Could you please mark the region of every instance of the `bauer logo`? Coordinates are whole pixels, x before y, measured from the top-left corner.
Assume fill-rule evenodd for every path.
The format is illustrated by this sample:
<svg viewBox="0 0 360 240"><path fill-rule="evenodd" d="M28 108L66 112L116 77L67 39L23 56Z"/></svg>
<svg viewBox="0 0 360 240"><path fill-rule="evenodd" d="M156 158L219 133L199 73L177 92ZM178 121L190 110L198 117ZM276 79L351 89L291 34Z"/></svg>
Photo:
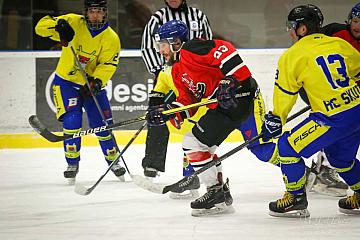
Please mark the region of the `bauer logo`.
<svg viewBox="0 0 360 240"><path fill-rule="evenodd" d="M113 115L114 122L128 120L145 114L148 106L148 95L153 87L153 79L148 73L144 64L140 57L123 57L118 68L112 77L108 82L105 88L109 99ZM60 123L56 120L55 114L56 110L53 100L53 90L52 92L53 80L55 75L54 71L58 62L58 58L38 58L36 61L36 108L37 114L44 124L54 131L61 131L62 128ZM136 129L138 124L122 127L122 129ZM86 121L83 121L83 129L87 129ZM86 114L83 114L84 118L86 119Z"/></svg>

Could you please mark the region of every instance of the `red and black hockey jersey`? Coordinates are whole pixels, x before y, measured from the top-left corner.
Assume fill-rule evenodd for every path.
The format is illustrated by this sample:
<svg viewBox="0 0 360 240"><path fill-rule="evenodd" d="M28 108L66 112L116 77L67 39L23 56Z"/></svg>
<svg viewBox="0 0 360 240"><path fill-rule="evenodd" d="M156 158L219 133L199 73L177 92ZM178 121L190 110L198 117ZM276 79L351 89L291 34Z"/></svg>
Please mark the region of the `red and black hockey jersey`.
<svg viewBox="0 0 360 240"><path fill-rule="evenodd" d="M323 33L328 36L338 37L343 39L348 42L355 48L360 52L360 44L359 40L354 37L351 33L350 30L350 26L346 24L335 23L331 23L323 27Z"/></svg>
<svg viewBox="0 0 360 240"><path fill-rule="evenodd" d="M176 101L180 105L186 105L201 101L202 98L210 98L216 91L220 81L225 76L232 75L241 82L252 76L248 68L244 63L237 51L229 42L221 40L210 40L194 39L184 44L184 45L180 51L179 61L172 66L172 75L174 83L179 92L179 95Z"/></svg>

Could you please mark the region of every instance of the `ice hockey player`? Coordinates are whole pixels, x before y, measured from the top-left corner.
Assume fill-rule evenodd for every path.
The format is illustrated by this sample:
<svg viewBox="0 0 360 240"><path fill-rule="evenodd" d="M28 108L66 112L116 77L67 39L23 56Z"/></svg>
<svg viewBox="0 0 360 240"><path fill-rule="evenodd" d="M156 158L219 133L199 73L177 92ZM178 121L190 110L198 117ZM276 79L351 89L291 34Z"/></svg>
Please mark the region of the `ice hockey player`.
<svg viewBox="0 0 360 240"><path fill-rule="evenodd" d="M348 185L341 180L333 167L331 167L323 150L318 153L312 161L311 167L306 166L306 192L316 192L320 194L331 196L342 197L347 195ZM309 105L309 100L306 93L302 87L299 91L299 95L305 103ZM308 4L312 6L317 13L320 19L320 25L322 25L324 18L322 12L314 5Z"/></svg>
<svg viewBox="0 0 360 240"><path fill-rule="evenodd" d="M316 192L320 194L338 197L346 196L348 189L348 185L343 182L339 177L335 170L328 161L324 151L320 151L317 155L317 160L313 162L311 168L307 168L308 175L311 172L316 174L313 182L310 180L307 181L307 189ZM350 43L355 48L360 52L360 3L358 3L349 12L346 24L336 23L332 23L327 25L322 28L322 33L329 36L339 37ZM301 97L308 105L309 103L308 98L302 88L299 92ZM322 11L318 11L319 15L323 21L323 16L321 12ZM308 177L311 179L313 177Z"/></svg>
<svg viewBox="0 0 360 240"><path fill-rule="evenodd" d="M360 53L343 39L330 37L320 33L322 20L318 16L317 8L312 5L300 5L291 10L287 19L287 26L294 44L280 57L276 73L273 100L273 111L266 114L263 126L263 140L267 140L280 136L277 144L280 163L286 188L283 198L269 203L270 215L282 217L307 217L311 215L307 209L308 204L305 189L305 166L302 156L307 158L323 148L330 163L354 192L353 195L339 200L339 207L341 212L350 213L359 213L360 199L360 161L355 157L359 146L360 128L359 122L360 118L360 90L356 83L360 77ZM307 94L312 111L309 116L290 131L281 135L283 125L298 96L298 91L302 86Z"/></svg>
<svg viewBox="0 0 360 240"><path fill-rule="evenodd" d="M190 104L201 101L201 99L216 97L219 103L209 106L209 110L205 113L191 130L185 134L183 141L183 149L195 170L203 166L214 159L216 149L234 129L240 129L245 141L257 135L261 131L262 118L265 113L265 106L256 82L235 48L228 42L220 40L205 40L195 39L188 41L187 33L188 29L184 23L178 20L172 20L160 27L158 33L159 48L162 55L167 56L175 61L171 72L174 83L179 92L176 100L170 104L163 104L149 109L148 116L148 123L154 126L161 126L168 120L179 128L184 120L194 115L195 109L167 116L162 114L163 110ZM223 181L221 174L215 166L199 175L200 179L207 186L207 192L202 196L191 203L192 215L197 216L230 212L234 211L231 206L232 200L229 190L228 180ZM274 142L262 144L258 142L248 147L260 159L275 164L277 159ZM238 93L241 97L236 97Z"/></svg>
<svg viewBox="0 0 360 240"><path fill-rule="evenodd" d="M181 135L183 135L190 130L193 125L192 121L196 121L203 115L206 110L206 107L201 107L197 113L188 121L186 120L180 129L169 124L160 126L152 126L150 134L147 134L146 143L146 153L150 155L145 156L142 163L144 168L144 172L145 176L152 180L157 176L158 169L165 170L165 160L168 141L169 132ZM157 83L149 96L149 110L165 103L170 103L175 100L176 96L178 96L178 91L174 85L171 73L172 62L168 55L162 51L166 60L169 60L162 71L158 74ZM194 198L199 196L198 190L200 187L200 183L199 178L195 177L192 181L182 187L182 189L177 189L177 192L171 192L169 196L173 199L179 199ZM187 176L193 172L193 168L185 155L183 158L183 176ZM165 136L162 135L164 134L156 135L152 133L161 133L155 129L159 127L167 132ZM158 152L160 152L159 157L154 154ZM152 165L154 168L147 167Z"/></svg>
<svg viewBox="0 0 360 240"><path fill-rule="evenodd" d="M187 26L189 30L189 39L196 38L212 39L212 30L208 19L205 13L199 9L188 5L187 0L164 0L165 6L154 13L145 27L142 38L141 53L145 64L150 73L154 75L154 90L150 95L149 107L151 108L153 104L166 99L169 103L175 99L175 94L168 94L170 89L175 93L178 91L172 87L171 68L162 71L164 63L163 59L159 53L155 43L156 41L155 37L158 28L165 23L174 19L182 20ZM153 127L148 125L146 141L145 156L142 161L142 165L144 169L144 175L151 180L160 175L161 172L165 172L165 167L167 148L169 137L169 130L173 133L179 132L168 125ZM187 193L181 194L170 193L170 197L192 197L196 195L197 191L191 187L193 183L195 188L199 187L198 178L193 178L194 182L185 188L191 188L189 196ZM184 164L183 172L184 176L193 171L191 165L185 156L183 156ZM185 133L183 128L187 129L189 124L186 120L183 127L182 125L181 134ZM160 80L162 81L162 86L157 88L157 85ZM171 66L172 62L166 62L166 65Z"/></svg>
<svg viewBox="0 0 360 240"><path fill-rule="evenodd" d="M62 45L62 53L56 69L53 88L54 100L57 110L56 117L62 122L64 134L73 134L82 130L82 115L84 107L87 114L89 125L92 128L104 125L103 120L91 95L90 91L95 95L100 105L108 124L112 123L112 114L109 102L104 87L115 71L119 61L120 43L118 35L109 27L108 18L107 4L106 0L84 0L85 8L84 16L75 14L68 14L56 17L48 16L43 17L37 24L35 28L36 33L43 37L48 37L56 41L60 41ZM68 179L70 184L73 184L79 169L81 138L64 140L64 145L65 157L68 167L63 176ZM96 134L106 160L109 165L118 157L119 153L115 140L107 130ZM87 86L77 66L69 44L73 46L79 59L83 66L87 75L90 86L90 90ZM116 163L111 170L120 180L124 180L125 169Z"/></svg>

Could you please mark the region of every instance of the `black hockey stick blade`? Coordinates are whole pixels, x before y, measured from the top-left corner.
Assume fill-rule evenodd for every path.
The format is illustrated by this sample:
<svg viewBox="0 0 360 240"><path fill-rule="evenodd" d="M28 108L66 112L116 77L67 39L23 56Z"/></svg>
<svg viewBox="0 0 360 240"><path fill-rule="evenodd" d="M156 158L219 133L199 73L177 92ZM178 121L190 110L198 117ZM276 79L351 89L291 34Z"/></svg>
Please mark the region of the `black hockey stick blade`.
<svg viewBox="0 0 360 240"><path fill-rule="evenodd" d="M33 129L43 137L49 141L52 142L57 142L65 140L63 136L56 135L49 131L40 121L36 115L31 115L29 118L29 122Z"/></svg>

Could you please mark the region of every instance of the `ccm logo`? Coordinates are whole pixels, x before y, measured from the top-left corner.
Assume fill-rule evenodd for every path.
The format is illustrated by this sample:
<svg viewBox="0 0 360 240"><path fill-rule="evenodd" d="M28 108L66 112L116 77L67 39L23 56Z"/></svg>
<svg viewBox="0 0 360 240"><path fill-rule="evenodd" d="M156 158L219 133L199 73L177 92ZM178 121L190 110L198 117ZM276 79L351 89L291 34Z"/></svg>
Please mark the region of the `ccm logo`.
<svg viewBox="0 0 360 240"><path fill-rule="evenodd" d="M81 131L73 135L73 137L79 137L90 134L104 131L106 130L106 126L100 126L102 127L92 128L94 129L89 129L85 131Z"/></svg>

